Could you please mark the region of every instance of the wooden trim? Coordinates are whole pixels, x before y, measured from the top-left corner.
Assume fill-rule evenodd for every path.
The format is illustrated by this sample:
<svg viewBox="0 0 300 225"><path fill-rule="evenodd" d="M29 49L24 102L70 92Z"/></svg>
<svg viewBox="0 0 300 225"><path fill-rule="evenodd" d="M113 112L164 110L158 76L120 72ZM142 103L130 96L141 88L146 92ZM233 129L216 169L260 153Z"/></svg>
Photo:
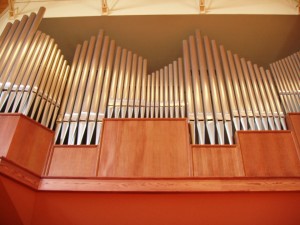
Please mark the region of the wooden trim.
<svg viewBox="0 0 300 225"><path fill-rule="evenodd" d="M5 176L18 182L32 189L37 190L39 186L41 178L40 176L20 166L9 160L4 157L0 157L0 174Z"/></svg>
<svg viewBox="0 0 300 225"><path fill-rule="evenodd" d="M69 178L71 179L51 178L48 177L41 180L39 190L48 191L86 191L109 192L250 192L273 191L300 191L300 178L274 178L256 179L251 178L243 179L234 178L222 179L184 179L186 178L178 179L100 179L83 179Z"/></svg>
<svg viewBox="0 0 300 225"><path fill-rule="evenodd" d="M108 178L101 177L97 178L93 177L87 177L83 178L77 177L70 178L66 177L53 177L47 176L41 177L19 166L3 157L0 157L0 174L18 182L32 189L40 191L68 191L99 192L135 192L139 193L144 192L166 192L173 193L180 192L184 193L195 192L256 192L269 191L273 192L282 191L300 191L300 177L276 177L264 178L260 177L254 178L241 177L237 178L190 178L185 177L181 178L145 178L141 179L129 178Z"/></svg>
<svg viewBox="0 0 300 225"><path fill-rule="evenodd" d="M24 119L28 120L32 123L33 123L41 128L42 128L54 134L54 131L48 128L36 121L32 119L31 118L19 113L0 113L0 116L5 116L20 117Z"/></svg>

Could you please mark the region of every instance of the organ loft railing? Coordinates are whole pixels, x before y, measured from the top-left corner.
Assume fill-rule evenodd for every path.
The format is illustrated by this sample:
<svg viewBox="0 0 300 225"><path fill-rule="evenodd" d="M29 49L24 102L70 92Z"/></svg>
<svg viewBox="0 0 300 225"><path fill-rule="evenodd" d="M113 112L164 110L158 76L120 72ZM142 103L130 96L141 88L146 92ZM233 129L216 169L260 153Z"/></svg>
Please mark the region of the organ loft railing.
<svg viewBox="0 0 300 225"><path fill-rule="evenodd" d="M10 113L19 112L28 116L55 131L55 140L57 144L98 144L104 118L188 118L192 144L233 144L235 131L242 130L277 130L286 129L285 112L300 112L300 51L270 65L270 71L234 54L206 36L202 37L199 30L182 42L182 56L168 65L151 73L147 72L147 60L133 52L121 47L101 30L97 35L77 46L71 67L68 65L57 45L53 39L37 30L45 10L43 7L38 13L25 16L19 21L8 23L0 37L0 111Z"/></svg>

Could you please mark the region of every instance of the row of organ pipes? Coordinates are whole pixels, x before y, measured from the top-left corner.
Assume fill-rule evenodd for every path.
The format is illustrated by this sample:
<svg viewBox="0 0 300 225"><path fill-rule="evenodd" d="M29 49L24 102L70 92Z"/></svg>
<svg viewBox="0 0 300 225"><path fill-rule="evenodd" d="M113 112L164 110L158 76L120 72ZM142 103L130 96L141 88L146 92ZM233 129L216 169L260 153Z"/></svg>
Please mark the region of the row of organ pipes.
<svg viewBox="0 0 300 225"><path fill-rule="evenodd" d="M166 66L151 73L147 72L147 60L133 52L119 46L100 30L97 36L92 36L89 40L77 45L72 64L70 67L52 37L37 30L46 9L41 8L37 14L33 13L13 23L8 23L0 37L0 112L12 113L17 112L28 116L51 129L55 129L55 140L57 144L79 145L84 144L99 144L104 118L188 118L192 144L233 144L235 131L242 130L277 130L286 129L285 116L286 112L300 112L300 51L286 58L270 64L270 71L234 54L206 36L202 37L198 30L182 42L183 55Z"/></svg>
<svg viewBox="0 0 300 225"><path fill-rule="evenodd" d="M41 8L37 14L31 12L30 16L23 16L21 20L17 20L12 23L8 23L5 28L0 37L0 112L11 113L21 113L39 122L52 130L55 126L56 118L59 111L60 103L63 97L64 89L65 84L68 78L69 68L65 59L53 38L37 30L45 12L45 8Z"/></svg>

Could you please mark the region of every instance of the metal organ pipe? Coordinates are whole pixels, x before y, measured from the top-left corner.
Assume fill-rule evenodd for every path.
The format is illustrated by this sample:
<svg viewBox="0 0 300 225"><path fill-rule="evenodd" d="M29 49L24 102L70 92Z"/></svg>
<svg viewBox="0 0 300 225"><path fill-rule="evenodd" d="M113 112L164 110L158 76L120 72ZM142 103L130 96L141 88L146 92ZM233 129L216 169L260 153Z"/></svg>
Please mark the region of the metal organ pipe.
<svg viewBox="0 0 300 225"><path fill-rule="evenodd" d="M13 23L8 23L0 37L0 112L18 112L26 115L55 131L55 141L59 144L81 145L99 144L104 118L187 118L192 144L234 144L234 130L275 130L287 129L285 121L285 112L300 112L300 51L270 65L270 71L238 56L206 36L202 37L199 30L182 42L182 56L165 66L150 73L147 70L147 60L135 53L119 46L100 30L97 37L93 36L81 45L77 45L72 64L70 67L52 37L36 30L46 9L42 8L37 14L33 13Z"/></svg>

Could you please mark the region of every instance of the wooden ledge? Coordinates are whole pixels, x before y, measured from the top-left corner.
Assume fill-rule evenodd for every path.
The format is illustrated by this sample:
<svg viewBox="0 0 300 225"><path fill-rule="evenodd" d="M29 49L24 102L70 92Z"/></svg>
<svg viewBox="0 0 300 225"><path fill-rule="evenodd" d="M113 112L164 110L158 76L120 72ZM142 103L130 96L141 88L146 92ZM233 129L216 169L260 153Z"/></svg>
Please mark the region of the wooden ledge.
<svg viewBox="0 0 300 225"><path fill-rule="evenodd" d="M41 180L39 190L46 191L82 191L105 192L181 192L179 193L188 192L244 192L291 191L300 191L300 177L296 178L262 178L264 179L248 178L241 179L235 178L224 179L220 178L209 179L201 178L187 179L183 178L171 179L123 179L105 179L97 178L99 179L73 178L52 178L48 177Z"/></svg>
<svg viewBox="0 0 300 225"><path fill-rule="evenodd" d="M38 190L41 177L38 175L20 166L9 160L4 157L0 157L0 175L3 175L24 185L32 189L37 190Z"/></svg>
<svg viewBox="0 0 300 225"><path fill-rule="evenodd" d="M35 124L37 126L53 134L53 136L55 132L47 127L34 120L27 116L23 114L19 113L0 113L1 116L19 117L26 120L30 121L30 122Z"/></svg>
<svg viewBox="0 0 300 225"><path fill-rule="evenodd" d="M152 193L157 192L172 193L219 192L289 192L300 191L300 177L270 177L266 178L258 177L254 178L244 177L235 178L231 177L223 178L147 178L117 178L89 177L83 178L77 177L48 177L50 176L41 177L33 173L2 157L0 161L0 174L8 178L16 181L32 189L39 191L64 191L97 192L115 192L124 193L128 192L141 193L147 192Z"/></svg>

